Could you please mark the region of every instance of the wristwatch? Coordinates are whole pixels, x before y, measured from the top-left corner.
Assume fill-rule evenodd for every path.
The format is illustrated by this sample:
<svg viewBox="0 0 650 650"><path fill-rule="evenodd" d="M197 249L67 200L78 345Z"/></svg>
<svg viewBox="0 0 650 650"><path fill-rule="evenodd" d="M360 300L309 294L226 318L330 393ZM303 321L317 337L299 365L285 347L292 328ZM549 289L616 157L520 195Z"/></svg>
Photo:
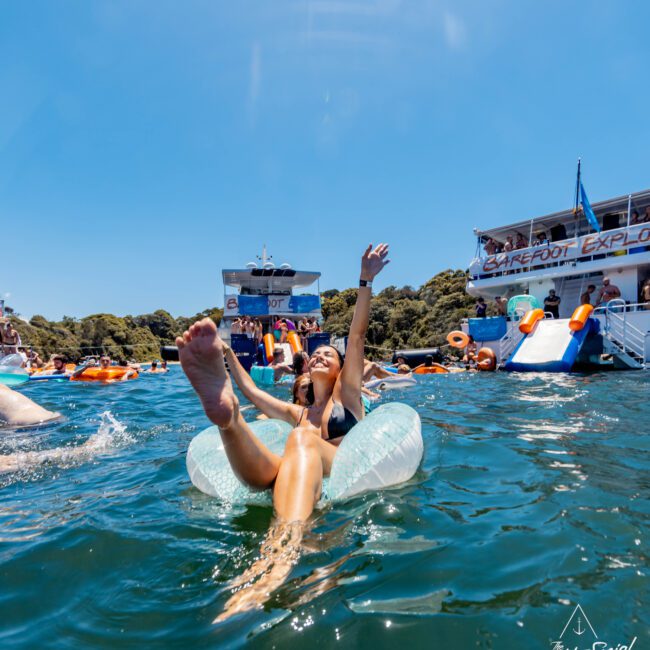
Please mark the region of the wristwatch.
<svg viewBox="0 0 650 650"><path fill-rule="evenodd" d="M372 288L372 281L369 281L361 279L359 281L359 287L367 287Z"/></svg>

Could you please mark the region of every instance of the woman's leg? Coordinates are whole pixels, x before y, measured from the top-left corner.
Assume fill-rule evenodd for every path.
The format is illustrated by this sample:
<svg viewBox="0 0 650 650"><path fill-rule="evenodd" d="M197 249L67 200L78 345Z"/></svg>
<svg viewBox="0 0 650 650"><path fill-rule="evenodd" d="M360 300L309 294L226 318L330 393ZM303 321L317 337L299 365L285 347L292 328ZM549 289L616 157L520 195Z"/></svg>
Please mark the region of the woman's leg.
<svg viewBox="0 0 650 650"><path fill-rule="evenodd" d="M386 370L375 362L371 362L364 359L363 381L364 383L371 380L374 376L375 377L380 379L389 377L393 374Z"/></svg>
<svg viewBox="0 0 650 650"><path fill-rule="evenodd" d="M225 450L233 470L242 481L255 488L269 488L278 474L281 458L269 450L253 433L239 412L239 404L233 390L231 381L226 369L223 354L223 343L218 336L216 327L210 319L203 319L189 328L182 337L176 340L179 350L179 356L183 369L202 402L203 407L208 418L219 427Z"/></svg>
<svg viewBox="0 0 650 650"><path fill-rule="evenodd" d="M227 602L223 612L213 622L220 622L238 613L262 607L275 589L282 585L300 556L301 544L307 520L320 496L323 476L329 475L337 447L322 439L316 431L300 428L293 430L288 437L274 489L274 504L279 522L271 528L261 548L260 557L232 586L239 589Z"/></svg>
<svg viewBox="0 0 650 650"><path fill-rule="evenodd" d="M288 522L305 521L310 515L316 502L320 496L323 476L329 475L337 447L321 438L317 431L304 428L293 429L288 438L275 483L273 497L275 510L279 518Z"/></svg>

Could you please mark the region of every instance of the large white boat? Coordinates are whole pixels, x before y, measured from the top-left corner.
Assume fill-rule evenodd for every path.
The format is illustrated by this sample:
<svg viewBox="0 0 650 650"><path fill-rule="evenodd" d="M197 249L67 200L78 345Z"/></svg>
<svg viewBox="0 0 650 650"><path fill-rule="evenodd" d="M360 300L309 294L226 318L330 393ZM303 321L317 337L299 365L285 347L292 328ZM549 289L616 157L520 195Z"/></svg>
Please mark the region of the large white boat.
<svg viewBox="0 0 650 650"><path fill-rule="evenodd" d="M643 368L650 365L650 302L643 300L642 287L650 278L650 189L603 201L592 206L600 231L594 229L581 210L571 209L486 230L474 230L477 237L477 252L469 267L468 293L488 301L528 295L542 307L551 289L561 298L558 319L569 319L580 304L590 284L596 288L588 297L595 308L592 317L600 323L597 334L575 360L582 364L612 365L616 367ZM492 347L502 363L507 363L523 336L516 324L521 314L510 313L505 332L496 339L483 342ZM620 291L620 298L597 301L605 278ZM516 242L518 234L521 248L514 250L502 250L506 241Z"/></svg>
<svg viewBox="0 0 650 650"><path fill-rule="evenodd" d="M224 290L224 312L222 321L219 326L220 336L231 344L244 366L249 369L256 352L257 346L247 342L245 336L231 335L232 321L241 316L249 316L262 322L265 333L273 331L273 324L280 319L286 319L290 329L296 326L298 321L305 317L320 321L322 317L319 283L321 272L296 270L288 262L276 266L264 247L262 253L257 262L250 262L242 269L222 269L222 275ZM308 346L318 344L330 341L327 334L309 336Z"/></svg>

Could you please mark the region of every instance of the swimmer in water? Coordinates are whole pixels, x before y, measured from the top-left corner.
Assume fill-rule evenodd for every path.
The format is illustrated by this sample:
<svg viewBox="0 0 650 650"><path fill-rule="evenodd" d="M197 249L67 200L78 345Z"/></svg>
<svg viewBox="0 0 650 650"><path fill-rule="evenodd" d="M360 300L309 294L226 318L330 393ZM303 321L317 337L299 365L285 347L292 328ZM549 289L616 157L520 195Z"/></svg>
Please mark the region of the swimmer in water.
<svg viewBox="0 0 650 650"><path fill-rule="evenodd" d="M282 584L298 559L305 525L320 497L323 477L329 475L339 444L352 427L364 417L361 388L364 365L364 346L369 317L372 281L388 262L388 245L381 244L374 249L369 245L361 258L360 286L349 334L345 364L337 349L327 345L319 346L311 356L307 367L314 391L313 405L305 406L284 402L257 387L229 347L219 337L214 322L206 318L196 323L177 340L181 365L198 395L208 418L217 425L232 469L241 481L255 489L273 489L273 501L279 525L273 526L262 548L260 557L234 585L240 589L233 594L216 623L237 613L262 606L272 591ZM288 437L283 455L274 454L258 439L243 418L225 364L226 359L233 377L245 397L269 416L286 421L294 427Z"/></svg>
<svg viewBox="0 0 650 650"><path fill-rule="evenodd" d="M0 474L15 471L49 462L68 462L81 459L89 459L93 457L99 452L106 450L106 441L102 436L95 434L84 443L73 447L62 447L37 451L21 452L5 455L0 455ZM4 385L0 385L0 422L10 428L19 428L34 427L50 423L62 417L60 413L47 410L21 394Z"/></svg>

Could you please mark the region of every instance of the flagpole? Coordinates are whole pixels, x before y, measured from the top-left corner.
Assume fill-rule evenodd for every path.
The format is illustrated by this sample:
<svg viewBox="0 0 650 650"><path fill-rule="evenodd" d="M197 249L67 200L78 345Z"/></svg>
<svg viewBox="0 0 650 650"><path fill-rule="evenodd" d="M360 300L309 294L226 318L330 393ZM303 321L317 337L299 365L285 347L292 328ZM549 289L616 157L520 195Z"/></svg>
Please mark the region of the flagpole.
<svg viewBox="0 0 650 650"><path fill-rule="evenodd" d="M578 160L577 175L575 195L574 214L577 215L579 202L580 181L581 169L581 160L579 157Z"/></svg>

